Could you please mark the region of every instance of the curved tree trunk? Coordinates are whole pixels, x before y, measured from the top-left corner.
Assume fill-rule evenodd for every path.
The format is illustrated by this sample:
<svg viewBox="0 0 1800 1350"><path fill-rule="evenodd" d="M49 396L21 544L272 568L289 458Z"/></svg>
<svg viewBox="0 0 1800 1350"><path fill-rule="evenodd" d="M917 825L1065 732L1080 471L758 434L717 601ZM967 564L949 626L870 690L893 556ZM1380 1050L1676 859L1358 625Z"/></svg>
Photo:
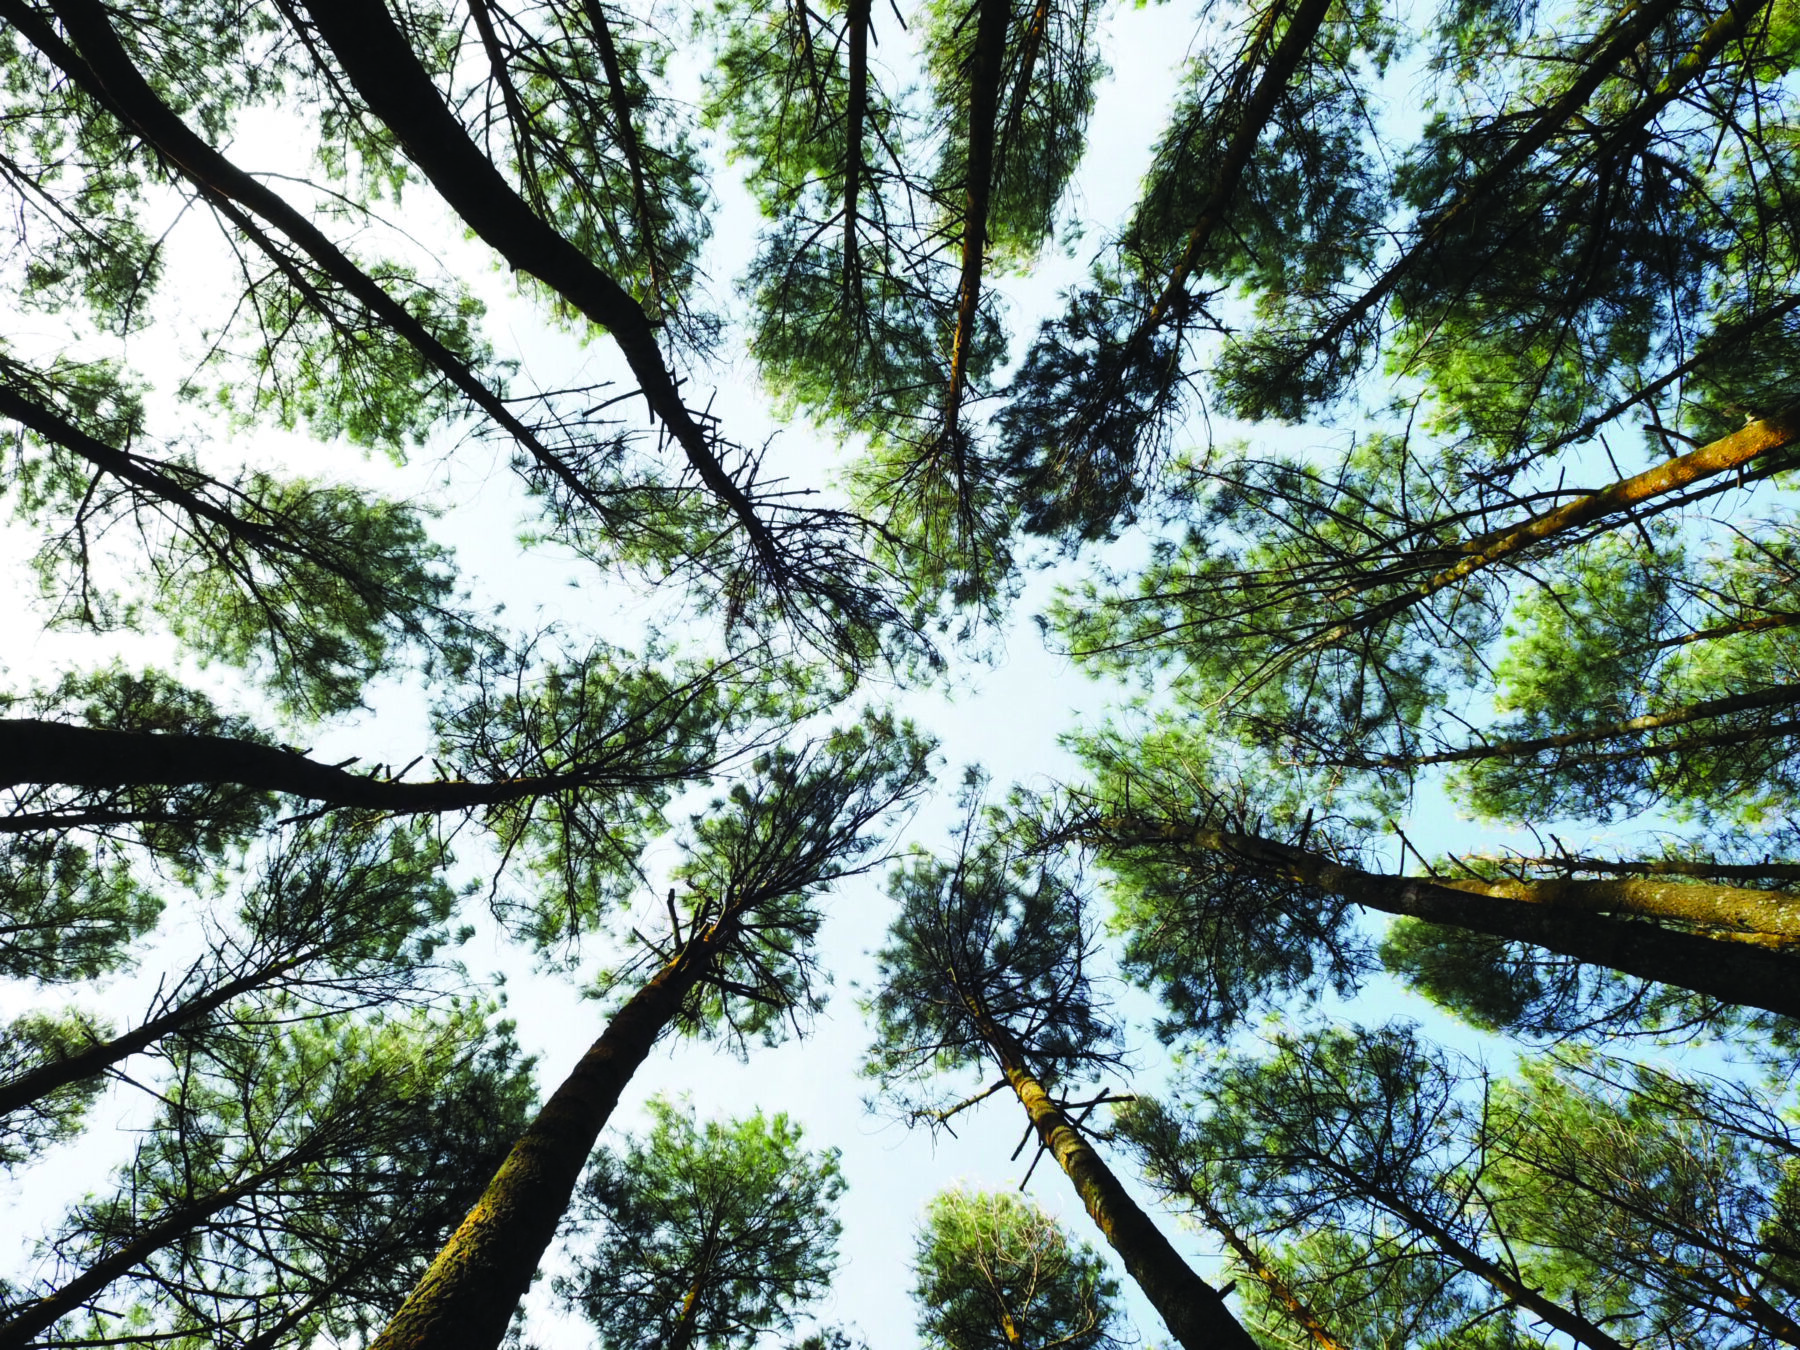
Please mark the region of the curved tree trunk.
<svg viewBox="0 0 1800 1350"><path fill-rule="evenodd" d="M478 375L373 278L355 264L299 211L205 142L154 92L120 45L104 6L95 0L52 0L55 12L81 51L71 50L38 15L20 0L0 0L0 17L6 18L46 57L192 183L283 271L301 293L312 297L314 289L269 238L238 210L245 207L282 233L332 279L402 337L576 497L592 506L604 507L565 463L538 438Z"/></svg>
<svg viewBox="0 0 1800 1350"><path fill-rule="evenodd" d="M533 212L471 140L396 26L383 0L306 0L305 9L356 91L463 222L515 269L537 278L612 337L630 367L650 407L682 449L698 478L732 513L773 575L785 573L781 550L750 499L718 460L712 438L687 408L662 354L651 319L614 278L597 268L575 245Z"/></svg>

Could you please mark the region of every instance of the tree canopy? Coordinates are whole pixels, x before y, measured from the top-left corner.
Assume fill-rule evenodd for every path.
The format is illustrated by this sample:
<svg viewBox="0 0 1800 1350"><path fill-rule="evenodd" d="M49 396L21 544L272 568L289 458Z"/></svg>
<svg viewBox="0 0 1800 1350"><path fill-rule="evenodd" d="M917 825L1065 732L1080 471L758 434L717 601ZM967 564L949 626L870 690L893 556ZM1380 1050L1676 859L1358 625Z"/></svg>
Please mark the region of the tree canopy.
<svg viewBox="0 0 1800 1350"><path fill-rule="evenodd" d="M0 1348L562 1345L903 1350L907 1325L938 1350L1093 1350L1166 1336L1185 1350L1761 1350L1800 1345L1800 717L1800 133L1796 0L1229 0L1188 11L1077 0L0 0L0 406L8 642L0 675L0 1171L21 1216L0 1258Z"/></svg>

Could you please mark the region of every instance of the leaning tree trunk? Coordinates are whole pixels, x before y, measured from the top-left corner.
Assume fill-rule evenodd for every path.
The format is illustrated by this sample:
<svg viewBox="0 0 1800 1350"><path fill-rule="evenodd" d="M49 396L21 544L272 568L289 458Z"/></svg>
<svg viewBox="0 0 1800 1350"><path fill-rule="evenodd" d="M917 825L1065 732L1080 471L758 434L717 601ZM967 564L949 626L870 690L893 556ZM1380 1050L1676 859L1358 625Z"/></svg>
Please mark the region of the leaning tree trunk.
<svg viewBox="0 0 1800 1350"><path fill-rule="evenodd" d="M1071 1180L1091 1218L1184 1350L1256 1350L1255 1342L1225 1306L1222 1294L1199 1277L1130 1195L1087 1140L1031 1072L1022 1047L1007 1029L985 1016L977 1016L977 1025L1009 1084L1024 1107L1041 1142Z"/></svg>
<svg viewBox="0 0 1800 1350"><path fill-rule="evenodd" d="M1679 888L1656 883L1624 884L1617 882L1463 883L1368 872L1289 844L1235 831L1114 817L1083 833L1101 844L1125 847L1161 844L1203 849L1296 885L1341 897L1361 907L1522 942L1631 976L1683 988L1729 1004L1758 1008L1800 1019L1800 949L1791 935L1793 899L1778 892L1733 892L1737 888L1696 886L1691 897L1679 896ZM1657 921L1673 918L1698 926L1754 922L1758 910L1770 931L1715 927L1716 936L1668 927ZM1610 912L1593 912L1603 896Z"/></svg>
<svg viewBox="0 0 1800 1350"><path fill-rule="evenodd" d="M1628 1350L1624 1345L1588 1318L1551 1300L1509 1270L1462 1241L1427 1214L1395 1196L1370 1192L1368 1198L1416 1230L1441 1252L1484 1281L1520 1307L1589 1350Z"/></svg>
<svg viewBox="0 0 1800 1350"><path fill-rule="evenodd" d="M1273 1302L1282 1307L1293 1321L1303 1328L1317 1350L1351 1350L1338 1339L1281 1274L1266 1261L1254 1245L1236 1229L1235 1225L1203 1195L1190 1196L1201 1219L1222 1238L1237 1258L1239 1264L1264 1286Z"/></svg>
<svg viewBox="0 0 1800 1350"><path fill-rule="evenodd" d="M493 1350L501 1344L517 1305L530 1284L568 1206L579 1176L626 1083L679 1011L688 993L709 973L717 953L736 934L736 917L728 913L686 946L627 1001L551 1097L505 1159L484 1192L370 1350Z"/></svg>
<svg viewBox="0 0 1800 1350"><path fill-rule="evenodd" d="M34 1342L40 1333L79 1309L150 1256L187 1236L210 1218L245 1199L262 1186L281 1177L307 1159L303 1149L223 1189L174 1209L127 1241L120 1244L53 1293L25 1305L0 1326L0 1350L21 1350Z"/></svg>
<svg viewBox="0 0 1800 1350"><path fill-rule="evenodd" d="M169 1035L194 1025L240 995L268 986L304 963L297 957L224 982L110 1040L94 1043L80 1051L44 1064L0 1085L0 1118L29 1106L57 1090L97 1075Z"/></svg>

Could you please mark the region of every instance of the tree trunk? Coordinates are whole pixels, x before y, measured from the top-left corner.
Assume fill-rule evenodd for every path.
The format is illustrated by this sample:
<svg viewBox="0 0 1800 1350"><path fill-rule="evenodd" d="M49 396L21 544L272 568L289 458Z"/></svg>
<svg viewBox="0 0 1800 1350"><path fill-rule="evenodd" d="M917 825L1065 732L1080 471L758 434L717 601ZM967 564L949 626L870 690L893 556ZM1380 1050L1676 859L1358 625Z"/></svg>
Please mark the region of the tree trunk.
<svg viewBox="0 0 1800 1350"><path fill-rule="evenodd" d="M1019 1042L1002 1026L980 1014L976 1023L1005 1077L1025 1109L1040 1140L1075 1186L1090 1216L1184 1350L1256 1350L1254 1341L1225 1307L1222 1294L1196 1275L1031 1073Z"/></svg>
<svg viewBox="0 0 1800 1350"><path fill-rule="evenodd" d="M1685 924L1800 943L1800 895L1730 885L1631 878L1614 880L1548 879L1492 882L1470 879L1444 880L1444 886L1478 895L1589 913L1627 914L1676 920Z"/></svg>
<svg viewBox="0 0 1800 1350"><path fill-rule="evenodd" d="M255 791L283 793L335 807L365 808L404 814L465 810L608 781L604 776L576 768L564 773L484 782L449 780L409 783L360 775L310 759L296 751L246 740L208 735L130 732L31 719L0 719L0 788L26 784L53 784L97 788L229 783Z"/></svg>
<svg viewBox="0 0 1800 1350"><path fill-rule="evenodd" d="M627 1001L544 1106L398 1312L371 1346L371 1350L496 1350L557 1229L596 1140L630 1078L735 930L735 916L725 915L681 951Z"/></svg>
<svg viewBox="0 0 1800 1350"><path fill-rule="evenodd" d="M1424 755L1329 759L1322 762L1360 767L1409 767L1504 758L1520 758L1551 750L1625 738L1636 734L1744 712L1800 705L1800 684L1786 683L1748 693L1695 702L1662 711L1549 736L1475 744ZM1771 734L1774 728L1759 728L1723 734L1750 738ZM1647 747L1641 750L1620 752L1623 759L1636 753L1648 757L1669 747ZM1704 738L1679 744L1703 746L1717 742Z"/></svg>
<svg viewBox="0 0 1800 1350"><path fill-rule="evenodd" d="M848 0L845 19L848 63L847 75L846 138L844 169L843 304L846 318L860 310L861 272L857 231L861 185L866 171L863 152L868 104L868 45L872 14L872 0Z"/></svg>
<svg viewBox="0 0 1800 1350"><path fill-rule="evenodd" d="M1563 535L1708 478L1750 465L1755 459L1790 446L1800 435L1800 406L1793 406L1736 430L1708 444L1509 527L1464 542L1462 560L1400 594L1367 609L1348 620L1294 644L1281 658L1289 662L1304 652L1326 648L1355 633L1364 632L1482 570L1556 536Z"/></svg>
<svg viewBox="0 0 1800 1350"><path fill-rule="evenodd" d="M1143 344L1177 306L1212 236L1229 209L1260 138L1305 53L1316 36L1330 8L1332 0L1301 0L1268 62L1260 81L1245 103L1219 161L1218 171L1198 210L1181 256L1158 297L1128 340L1132 346Z"/></svg>
<svg viewBox="0 0 1800 1350"><path fill-rule="evenodd" d="M1113 820L1099 826L1103 841L1118 846L1159 843L1201 848L1302 886L1337 895L1363 907L1529 943L1584 962L1693 991L1729 1004L1755 1007L1800 1019L1800 959L1784 950L1726 937L1711 937L1665 928L1654 922L1571 909L1553 898L1542 903L1519 896L1478 895L1439 880L1372 873L1334 862L1320 854L1253 835L1208 828ZM1702 896L1695 912L1702 921L1720 907ZM1763 893L1786 908L1792 901L1775 893ZM1568 887L1617 883L1551 883ZM1785 937L1759 934L1785 947Z"/></svg>
<svg viewBox="0 0 1800 1350"><path fill-rule="evenodd" d="M299 247L320 269L405 340L579 499L603 507L575 474L508 407L504 400L372 277L359 268L302 214L261 182L241 170L189 129L144 80L113 32L104 6L95 0L53 0L52 8L81 51L73 52L35 12L19 0L0 0L0 17L6 18L45 56L188 179L284 271L304 295L314 291L296 272L292 261L236 209L239 205L261 217Z"/></svg>
<svg viewBox="0 0 1800 1350"><path fill-rule="evenodd" d="M1237 1257L1240 1264L1266 1288L1274 1301L1284 1308L1297 1324L1302 1327L1317 1350L1350 1350L1347 1346L1335 1337L1321 1320L1278 1272L1265 1261L1257 1250L1206 1197L1189 1192L1197 1211L1207 1225L1223 1239Z"/></svg>
<svg viewBox="0 0 1800 1350"><path fill-rule="evenodd" d="M25 1305L0 1327L0 1350L19 1350L63 1317L79 1310L84 1304L145 1259L179 1239L216 1214L236 1204L262 1186L278 1178L303 1160L303 1151L296 1151L239 1183L192 1202L162 1218L102 1258L52 1294Z"/></svg>
<svg viewBox="0 0 1800 1350"><path fill-rule="evenodd" d="M1428 1238L1432 1244L1471 1273L1485 1280L1506 1297L1589 1350L1626 1350L1625 1346L1589 1320L1549 1299L1498 1264L1462 1242L1428 1215L1396 1196L1369 1193L1370 1200L1393 1214Z"/></svg>
<svg viewBox="0 0 1800 1350"><path fill-rule="evenodd" d="M630 367L650 407L682 449L699 479L734 515L773 575L785 573L781 551L753 504L716 457L712 439L685 406L647 315L617 281L594 265L575 245L532 211L470 139L395 24L383 0L306 0L305 9L357 92L462 221L514 268L538 279L613 338Z"/></svg>
<svg viewBox="0 0 1800 1350"><path fill-rule="evenodd" d="M240 995L267 986L303 963L299 958L284 961L247 976L232 979L119 1036L44 1065L0 1085L0 1118L28 1106L56 1090L96 1075L172 1033L192 1025Z"/></svg>
<svg viewBox="0 0 1800 1350"><path fill-rule="evenodd" d="M944 412L944 433L953 445L961 444L957 432L979 304L988 235L988 220L991 204L999 96L1011 10L1009 0L978 0L975 44L970 63L970 97L961 264L956 324L952 340L949 387ZM962 457L959 452L959 491L963 489Z"/></svg>

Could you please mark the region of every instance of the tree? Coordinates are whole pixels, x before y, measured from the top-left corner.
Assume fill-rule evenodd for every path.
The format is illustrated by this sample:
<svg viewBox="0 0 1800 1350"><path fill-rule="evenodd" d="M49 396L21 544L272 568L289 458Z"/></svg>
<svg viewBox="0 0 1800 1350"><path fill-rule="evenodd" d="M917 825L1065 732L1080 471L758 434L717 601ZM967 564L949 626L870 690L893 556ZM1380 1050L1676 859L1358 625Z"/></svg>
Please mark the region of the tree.
<svg viewBox="0 0 1800 1350"><path fill-rule="evenodd" d="M884 683L955 690L1040 562L1057 567L1046 627L1115 706L1074 740L1084 781L1035 789L896 876L872 1062L888 1091L938 1125L955 1119L940 1082L1011 1092L1184 1346L1307 1338L1317 1345L1760 1344L1788 1337L1792 1192L1782 1121L1795 1042L1796 538L1800 330L1795 18L1790 0L1371 5L1360 0L1241 0L1166 41L1188 55L1168 110L1134 108L1150 167L1117 201L1082 161L1113 13L1085 0L929 0L925 5L577 0L0 0L0 416L12 430L1 478L43 623L115 646L143 629L161 669L62 658L21 635L0 712L0 971L2 1158L26 1184L136 1081L175 1071L116 1197L77 1198L44 1266L6 1290L15 1341L367 1342L435 1244L440 1255L379 1344L500 1344L625 1084L671 1031L749 1051L804 1027L830 973L813 947L824 888L867 867L931 774L924 737L860 704ZM536 1118L455 1153L455 1185L420 1182L435 1134L386 1143L384 1107L317 1226L299 1191L314 1100L282 1075L314 1064L321 1092L354 1076L330 1057L451 1015L456 973L433 967L442 937L490 920L495 941L614 1000L597 1040ZM1483 1029L1534 1043L1606 1035L1637 1057L1685 1036L1759 1063L1770 1082L1549 1071L1507 1089L1414 1036L1323 1032L1199 1075L1151 1154L1174 1198L1230 1249L1253 1331L1236 1323L1105 1165L1088 1080L1116 1067L1125 1042L1095 977L1116 959L1161 995L1165 1033L1222 1040L1260 1014L1328 1016L1388 968ZM1404 814L1437 795L1509 833L1440 841ZM1087 255L1062 297L1020 282L1056 250ZM740 352L775 405L765 433L733 389ZM556 600L505 564L530 552L576 583ZM513 463L523 499L488 490L484 442ZM1392 1126L1401 1154L1358 1132L1346 1102ZM421 1053L452 1095L477 1071ZM662 848L688 796L716 804ZM732 276L711 234L752 245ZM454 533L517 552L457 557ZM1710 1186L1741 1232L1703 1221ZM1118 906L1103 931L1088 863ZM799 441L797 413L839 444Z"/></svg>
<svg viewBox="0 0 1800 1350"><path fill-rule="evenodd" d="M844 1185L832 1150L816 1153L801 1149L802 1131L781 1114L695 1124L690 1108L653 1098L649 1133L622 1150L597 1153L582 1183L574 1211L580 1231L594 1236L576 1244L577 1273L557 1285L564 1298L584 1313L607 1347L650 1345L679 1350L703 1343L710 1350L742 1350L793 1327L796 1315L825 1290L835 1261L838 1226L834 1207Z"/></svg>
<svg viewBox="0 0 1800 1350"><path fill-rule="evenodd" d="M1109 1169L1081 1127L1087 1114L1108 1094L1080 1105L1057 1093L1076 1076L1116 1065L1115 1030L1095 1003L1086 968L1092 937L1084 919L1082 892L1048 860L1015 854L1003 839L981 837L980 776L972 773L964 783L965 825L953 860L920 857L894 875L889 884L902 909L878 958L882 980L871 1005L881 1037L867 1058L866 1071L891 1092L912 1081L931 1091L934 1074L994 1066L1001 1079L958 1104L918 1104L910 1115L940 1123L1000 1090L1010 1089L1025 1111L1040 1144L1068 1176L1094 1222L1185 1350L1207 1344L1250 1345L1217 1292L1197 1276Z"/></svg>
<svg viewBox="0 0 1800 1350"><path fill-rule="evenodd" d="M456 899L442 879L443 851L404 829L383 829L358 821L334 821L322 826L301 826L274 842L240 908L237 925L220 927L206 952L174 981L158 988L152 1008L136 1026L115 1035L103 1020L71 1009L58 1018L27 1014L6 1031L9 1070L0 1081L0 1140L19 1139L27 1151L75 1129L74 1103L92 1096L123 1061L179 1036L186 1054L217 1038L237 1039L277 1007L284 1020L360 1007L393 1006L424 996L430 954L448 937L443 928ZM17 1152L16 1146L0 1143L0 1157Z"/></svg>
<svg viewBox="0 0 1800 1350"><path fill-rule="evenodd" d="M916 1245L914 1297L920 1308L920 1336L931 1350L1049 1350L1053 1347L1109 1347L1119 1342L1113 1334L1117 1285L1091 1247L1072 1242L1052 1218L1028 1202L1008 1193L972 1193L957 1189L941 1193L931 1203Z"/></svg>
<svg viewBox="0 0 1800 1350"><path fill-rule="evenodd" d="M689 855L674 876L688 891L685 917L670 899L670 932L648 952L656 964L517 1140L480 1198L375 1344L386 1350L420 1344L488 1347L498 1344L568 1206L589 1153L632 1074L666 1031L771 1041L818 1004L809 943L821 920L814 898L838 879L874 865L879 840L872 828L890 820L923 785L931 747L908 726L877 718L801 750L776 750L759 762L759 781L738 787L705 818L696 818Z"/></svg>
<svg viewBox="0 0 1800 1350"><path fill-rule="evenodd" d="M1403 1244L1429 1253L1432 1261L1484 1281L1507 1303L1591 1350L1626 1350L1604 1319L1583 1310L1579 1285L1568 1302L1557 1301L1506 1221L1506 1210L1489 1198L1484 1161L1492 1139L1480 1100L1469 1129L1457 1097L1467 1078L1444 1053L1416 1043L1408 1027L1336 1030L1280 1040L1267 1061L1234 1056L1187 1085L1186 1100L1210 1104L1204 1116L1142 1100L1125 1113L1121 1125L1158 1186L1205 1214L1209 1209L1253 1216L1256 1228L1277 1232L1334 1231L1376 1251L1387 1242L1391 1224L1404 1234Z"/></svg>
<svg viewBox="0 0 1800 1350"><path fill-rule="evenodd" d="M1128 971L1163 992L1170 1030L1222 1036L1260 1004L1284 996L1352 992L1372 967L1372 955L1349 921L1353 906L1405 918L1387 952L1404 965L1404 950L1529 950L1534 960L1565 958L1601 980L1607 972L1673 987L1676 1002L1684 991L1714 1005L1740 1005L1791 1019L1800 1008L1790 996L1795 908L1786 893L1689 878L1531 879L1402 875L1365 869L1353 849L1314 832L1311 816L1294 829L1300 843L1255 832L1243 816L1251 807L1188 775L1194 763L1152 740L1121 755L1105 745L1103 795L1079 792L1064 800L1027 802L1016 816L1031 851L1041 853L1085 843L1114 875Z"/></svg>
<svg viewBox="0 0 1800 1350"><path fill-rule="evenodd" d="M28 1346L59 1325L93 1345L198 1335L252 1343L275 1327L363 1333L397 1304L409 1280L481 1181L529 1109L530 1083L507 1025L490 1027L487 1011L470 1005L443 1016L301 1020L276 1036L243 1036L172 1054L162 1110L119 1177L116 1193L75 1205L48 1241L61 1281L14 1292L0 1325L0 1345Z"/></svg>

